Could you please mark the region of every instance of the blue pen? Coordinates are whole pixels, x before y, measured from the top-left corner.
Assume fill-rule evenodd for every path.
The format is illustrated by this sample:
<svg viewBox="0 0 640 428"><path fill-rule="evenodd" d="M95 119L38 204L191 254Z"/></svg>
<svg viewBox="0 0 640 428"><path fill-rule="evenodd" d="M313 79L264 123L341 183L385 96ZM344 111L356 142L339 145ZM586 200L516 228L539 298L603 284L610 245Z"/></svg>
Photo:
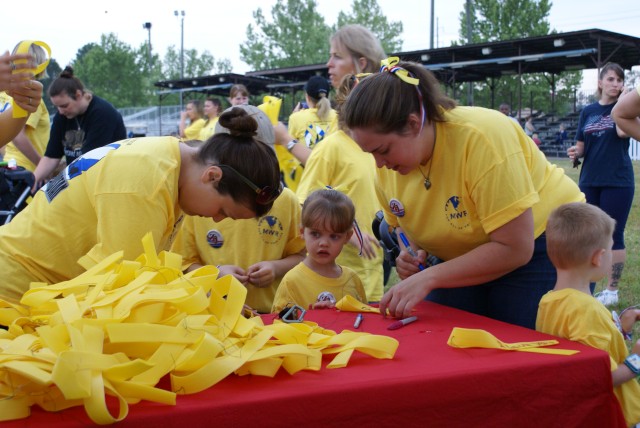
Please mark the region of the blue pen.
<svg viewBox="0 0 640 428"><path fill-rule="evenodd" d="M401 233L400 231L399 236L403 244L406 248L408 252L412 257L416 258L418 257L414 250L411 247L407 238L402 231ZM421 263L419 263L419 270L421 271L425 269L425 266Z"/></svg>

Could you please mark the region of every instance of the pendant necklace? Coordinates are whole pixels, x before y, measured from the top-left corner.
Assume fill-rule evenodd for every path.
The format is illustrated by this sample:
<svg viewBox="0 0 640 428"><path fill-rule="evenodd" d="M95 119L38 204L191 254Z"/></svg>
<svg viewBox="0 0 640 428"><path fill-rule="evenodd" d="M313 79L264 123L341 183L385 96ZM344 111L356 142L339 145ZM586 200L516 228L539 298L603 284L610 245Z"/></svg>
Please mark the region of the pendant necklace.
<svg viewBox="0 0 640 428"><path fill-rule="evenodd" d="M433 157L434 157L436 141L436 132L435 123L434 126L434 142L432 151L431 156L429 160L429 166L426 176L422 170L420 165L418 166L419 170L422 175L424 179L423 185L427 191L429 190L432 184L430 180L430 174Z"/></svg>

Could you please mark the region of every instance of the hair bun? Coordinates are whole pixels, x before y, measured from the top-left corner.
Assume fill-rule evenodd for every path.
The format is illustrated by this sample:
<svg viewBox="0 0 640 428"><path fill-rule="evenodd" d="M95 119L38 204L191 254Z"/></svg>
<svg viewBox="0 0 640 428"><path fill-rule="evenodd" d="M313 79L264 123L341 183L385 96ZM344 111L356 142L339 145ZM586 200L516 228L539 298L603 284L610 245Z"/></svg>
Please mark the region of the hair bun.
<svg viewBox="0 0 640 428"><path fill-rule="evenodd" d="M219 117L219 124L228 129L230 135L237 137L251 138L255 136L258 128L258 124L254 118L243 109L235 107L225 112Z"/></svg>
<svg viewBox="0 0 640 428"><path fill-rule="evenodd" d="M73 78L74 76L74 71L72 67L70 66L66 66L62 72L60 73L60 77L65 78Z"/></svg>

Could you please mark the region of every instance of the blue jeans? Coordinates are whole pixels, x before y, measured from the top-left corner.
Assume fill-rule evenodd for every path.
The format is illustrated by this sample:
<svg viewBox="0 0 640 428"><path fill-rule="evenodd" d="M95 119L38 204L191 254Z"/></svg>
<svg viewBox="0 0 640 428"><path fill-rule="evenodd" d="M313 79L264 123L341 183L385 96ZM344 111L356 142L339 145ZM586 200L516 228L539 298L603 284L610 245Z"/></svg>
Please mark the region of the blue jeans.
<svg viewBox="0 0 640 428"><path fill-rule="evenodd" d="M532 329L534 330L539 302L543 295L555 287L556 277L556 270L547 256L546 245L546 237L544 233L534 241L534 252L530 261L525 265L499 278L484 284L457 288L433 290L426 298L427 300L498 320Z"/></svg>

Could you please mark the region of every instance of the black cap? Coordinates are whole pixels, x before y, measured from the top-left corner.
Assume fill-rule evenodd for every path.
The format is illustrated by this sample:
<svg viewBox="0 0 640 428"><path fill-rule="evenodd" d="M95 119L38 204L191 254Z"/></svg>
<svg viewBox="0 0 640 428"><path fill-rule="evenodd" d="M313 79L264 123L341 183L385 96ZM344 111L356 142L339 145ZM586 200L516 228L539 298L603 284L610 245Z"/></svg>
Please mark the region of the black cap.
<svg viewBox="0 0 640 428"><path fill-rule="evenodd" d="M304 87L305 92L311 97L315 99L319 99L322 93L327 96L330 89L329 81L325 78L320 76L312 76L307 82Z"/></svg>

